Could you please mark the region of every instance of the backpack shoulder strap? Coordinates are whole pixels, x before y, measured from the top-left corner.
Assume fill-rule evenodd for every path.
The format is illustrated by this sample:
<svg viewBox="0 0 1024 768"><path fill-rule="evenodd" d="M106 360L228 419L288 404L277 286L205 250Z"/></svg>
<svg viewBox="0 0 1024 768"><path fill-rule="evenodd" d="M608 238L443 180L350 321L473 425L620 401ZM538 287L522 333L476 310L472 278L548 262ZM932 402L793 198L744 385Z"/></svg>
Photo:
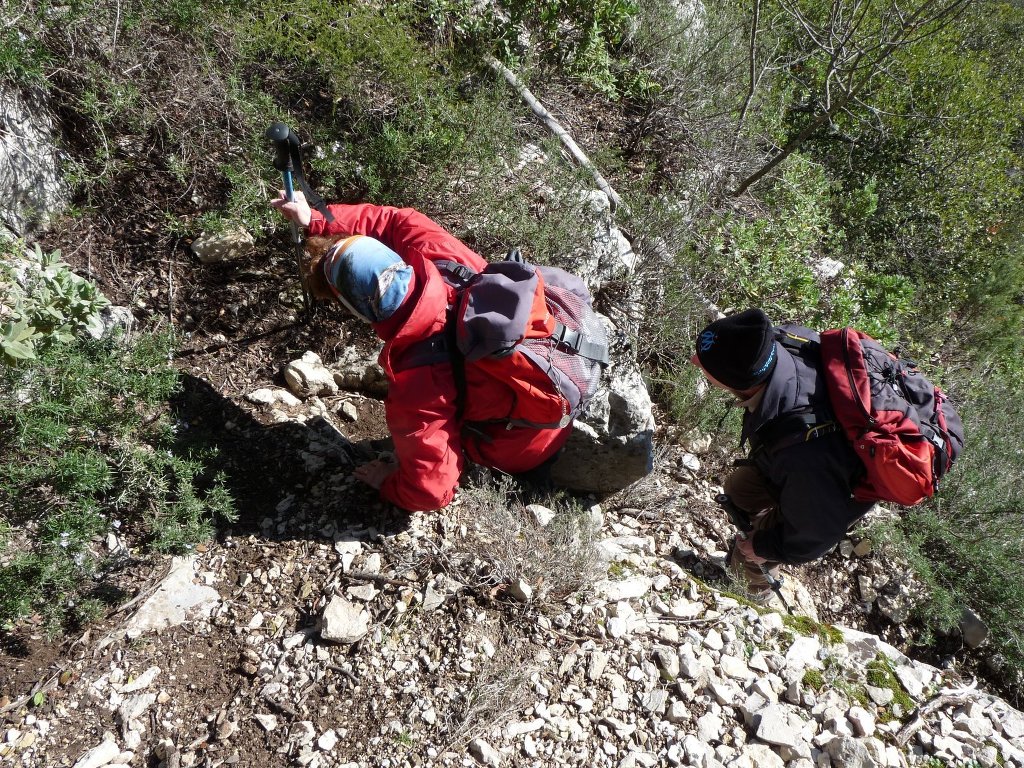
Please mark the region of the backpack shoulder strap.
<svg viewBox="0 0 1024 768"><path fill-rule="evenodd" d="M810 412L787 414L768 421L749 437L753 452L763 450L774 453L785 448L839 431L841 426L834 420L822 421L816 413Z"/></svg>
<svg viewBox="0 0 1024 768"><path fill-rule="evenodd" d="M458 262L450 260L437 260L432 262L445 282L459 290L465 288L473 279L478 273L474 270Z"/></svg>
<svg viewBox="0 0 1024 768"><path fill-rule="evenodd" d="M816 412L812 407L801 411L784 414L762 424L750 437L752 452L763 450L773 453L801 442L805 442L838 431L842 428L829 414ZM800 326L775 327L775 338L782 346L816 367L820 367L821 352L816 333Z"/></svg>

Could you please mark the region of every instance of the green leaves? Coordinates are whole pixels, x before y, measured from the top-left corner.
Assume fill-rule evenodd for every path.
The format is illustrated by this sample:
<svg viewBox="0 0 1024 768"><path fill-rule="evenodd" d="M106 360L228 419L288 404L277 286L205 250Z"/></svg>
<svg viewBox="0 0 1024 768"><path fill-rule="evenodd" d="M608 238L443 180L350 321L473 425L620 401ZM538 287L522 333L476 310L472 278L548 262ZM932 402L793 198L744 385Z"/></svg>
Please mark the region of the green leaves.
<svg viewBox="0 0 1024 768"><path fill-rule="evenodd" d="M93 284L73 273L68 265L61 261L59 250L44 254L37 243L32 251L21 251L17 244L6 244L5 268L0 274L0 303L12 307L6 320L0 314L0 357L9 365L36 358L38 353L52 345L70 342L77 333L88 332L95 336L101 335L103 328L99 313L111 304Z"/></svg>
<svg viewBox="0 0 1024 768"><path fill-rule="evenodd" d="M178 386L178 374L168 361L171 337L141 333L130 347L108 340L76 339L68 344L52 344L25 364L0 370L0 554L0 625L9 625L28 614L41 613L48 629L56 633L69 622L86 621L101 614L103 606L89 596L103 577L99 541L112 531L130 532L130 546L177 553L210 536L217 521L236 519L233 500L223 476L213 476L206 463L213 452L200 446L181 447L166 400Z"/></svg>
<svg viewBox="0 0 1024 768"><path fill-rule="evenodd" d="M16 362L20 360L35 359L34 340L41 335L23 319L8 321L0 325L0 351L7 362Z"/></svg>

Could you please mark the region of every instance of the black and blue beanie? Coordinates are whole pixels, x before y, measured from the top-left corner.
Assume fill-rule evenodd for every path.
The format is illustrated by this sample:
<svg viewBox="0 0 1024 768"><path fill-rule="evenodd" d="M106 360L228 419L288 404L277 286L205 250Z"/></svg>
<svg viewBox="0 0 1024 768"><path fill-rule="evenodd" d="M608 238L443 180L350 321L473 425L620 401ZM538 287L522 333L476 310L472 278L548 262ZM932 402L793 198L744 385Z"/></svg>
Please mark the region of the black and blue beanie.
<svg viewBox="0 0 1024 768"><path fill-rule="evenodd" d="M777 362L774 326L761 309L750 309L712 322L697 337L696 354L702 368L717 380L729 388L741 391L751 389L769 378Z"/></svg>

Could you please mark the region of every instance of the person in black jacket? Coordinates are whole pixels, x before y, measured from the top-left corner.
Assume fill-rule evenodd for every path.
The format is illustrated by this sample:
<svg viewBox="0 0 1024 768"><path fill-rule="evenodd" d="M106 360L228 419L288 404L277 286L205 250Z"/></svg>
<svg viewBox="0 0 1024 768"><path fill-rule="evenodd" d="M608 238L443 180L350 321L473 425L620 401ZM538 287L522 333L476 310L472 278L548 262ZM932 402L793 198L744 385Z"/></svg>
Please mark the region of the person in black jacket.
<svg viewBox="0 0 1024 768"><path fill-rule="evenodd" d="M760 563L777 578L780 564L803 564L823 556L842 539L851 524L866 513L873 504L852 500L852 490L864 468L842 431L834 423L822 374L815 365L782 343L787 334L816 342L819 335L798 325L776 328L761 309L751 309L712 322L698 336L692 362L699 366L710 383L733 394L744 409L741 444L750 443L749 455L724 479L723 487L733 504L750 522L755 530L747 539L735 538L728 563L731 571L746 582L750 597L765 602L772 594Z"/></svg>

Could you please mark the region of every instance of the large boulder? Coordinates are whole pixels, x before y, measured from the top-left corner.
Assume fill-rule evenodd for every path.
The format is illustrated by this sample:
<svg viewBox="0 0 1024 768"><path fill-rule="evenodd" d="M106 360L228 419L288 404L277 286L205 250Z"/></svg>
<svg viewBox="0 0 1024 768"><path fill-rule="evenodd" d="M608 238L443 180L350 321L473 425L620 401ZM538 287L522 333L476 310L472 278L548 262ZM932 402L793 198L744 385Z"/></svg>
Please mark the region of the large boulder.
<svg viewBox="0 0 1024 768"><path fill-rule="evenodd" d="M623 489L652 471L654 456L653 434L655 425L652 402L637 363L635 344L642 312L639 295L628 294L616 296L615 305L607 307L611 364L603 372L599 391L576 422L562 454L552 468L552 479L558 485L579 491L609 493ZM592 293L597 297L605 285L614 281L629 284L628 276L636 270L638 255L615 223L607 195L599 190L584 194L584 200L594 223L590 252L572 269L585 280Z"/></svg>
<svg viewBox="0 0 1024 768"><path fill-rule="evenodd" d="M613 332L610 354L612 362L603 373L600 388L581 416L577 418L564 450L552 468L552 479L557 485L579 491L602 493L611 493L622 489L650 473L653 468L654 451L653 438L655 424L652 401L625 336Z"/></svg>
<svg viewBox="0 0 1024 768"><path fill-rule="evenodd" d="M65 203L68 193L61 171L62 155L57 146L56 128L40 97L24 97L0 84L0 227L17 237L25 237L42 227Z"/></svg>

